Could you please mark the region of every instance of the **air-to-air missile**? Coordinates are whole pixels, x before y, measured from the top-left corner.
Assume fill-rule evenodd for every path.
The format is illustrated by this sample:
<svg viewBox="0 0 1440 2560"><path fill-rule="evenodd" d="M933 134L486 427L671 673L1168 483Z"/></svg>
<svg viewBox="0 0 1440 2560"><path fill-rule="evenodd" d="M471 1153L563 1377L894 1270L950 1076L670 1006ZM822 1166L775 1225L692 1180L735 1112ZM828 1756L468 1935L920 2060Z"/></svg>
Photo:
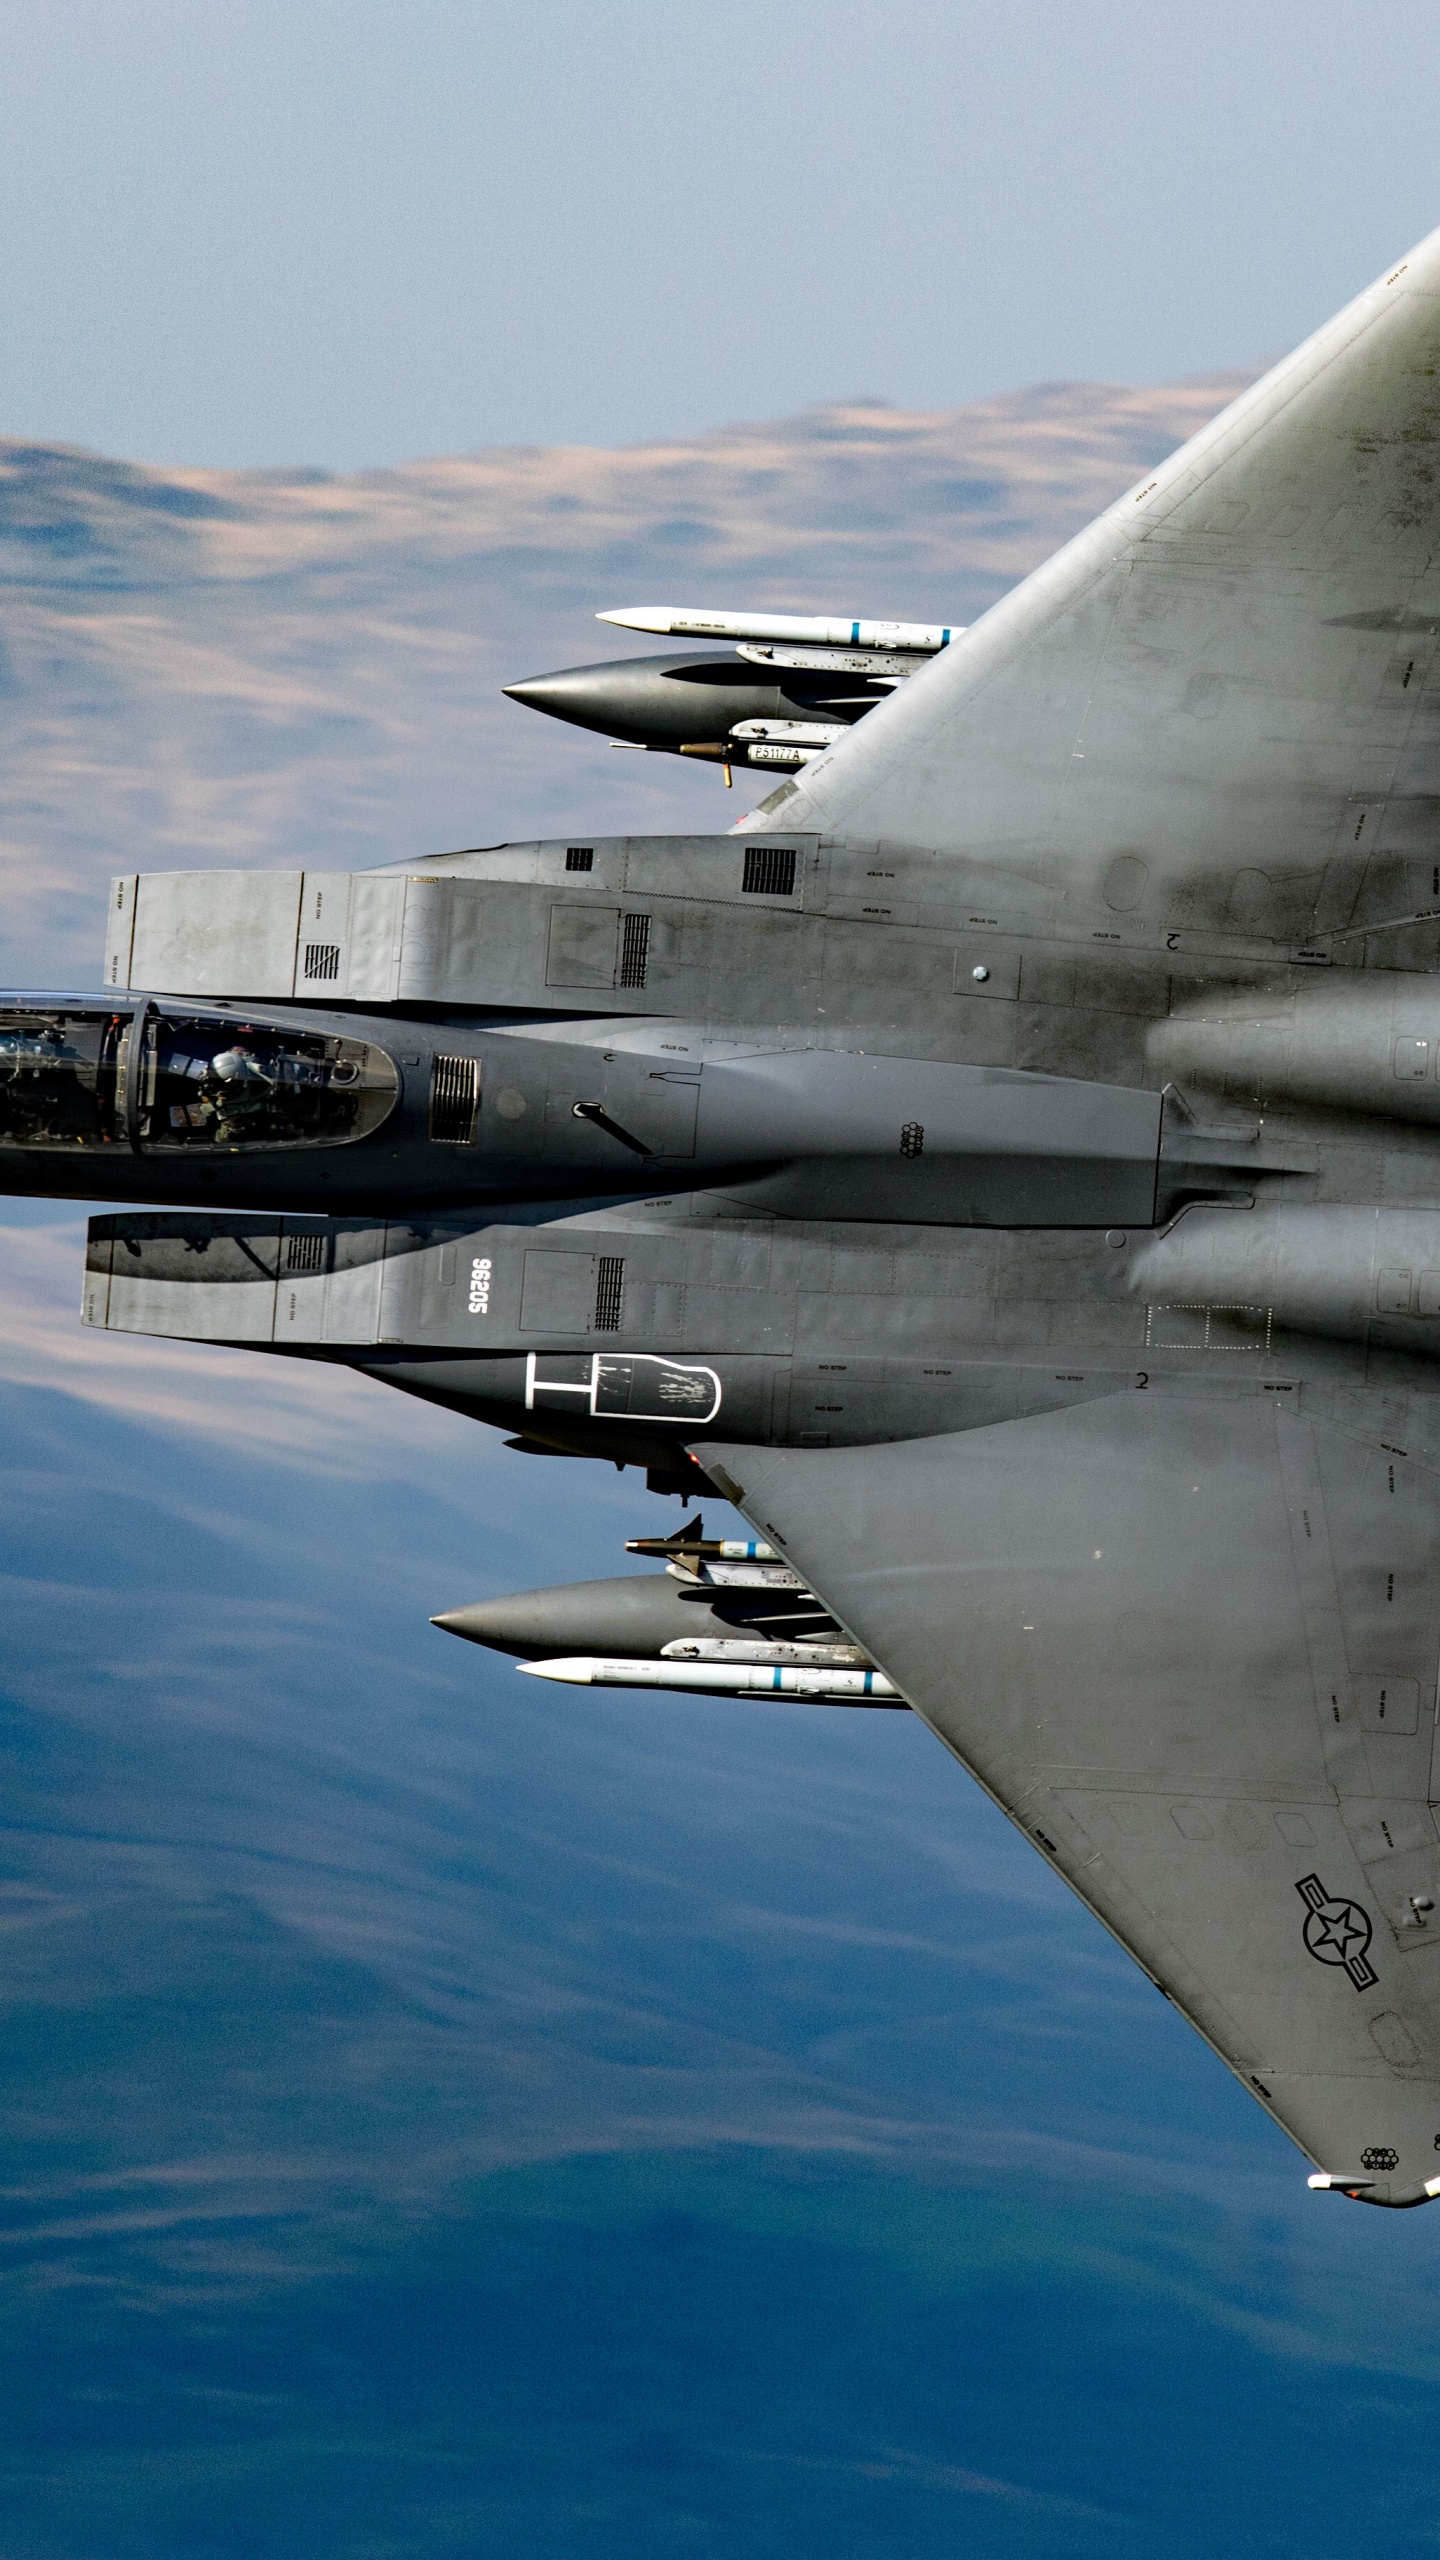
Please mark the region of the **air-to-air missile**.
<svg viewBox="0 0 1440 2560"><path fill-rule="evenodd" d="M874 1670L777 1667L764 1669L739 1663L655 1661L588 1656L526 1663L519 1667L529 1675L580 1686L605 1686L699 1692L728 1698L781 1697L842 1705L905 1708L890 1682Z"/></svg>
<svg viewBox="0 0 1440 2560"><path fill-rule="evenodd" d="M733 766L793 773L811 761L959 635L959 627L870 620L659 606L618 609L596 616L603 621L688 642L684 652L569 668L507 686L507 695L525 705L608 736L617 744L696 758Z"/></svg>
<svg viewBox="0 0 1440 2560"><path fill-rule="evenodd" d="M574 1685L652 1688L729 1697L787 1697L854 1706L904 1706L896 1691L771 1547L756 1541L706 1540L699 1515L669 1540L627 1540L628 1551L666 1559L666 1572L526 1592L442 1614L431 1622L443 1630L520 1658L521 1670Z"/></svg>
<svg viewBox="0 0 1440 2560"><path fill-rule="evenodd" d="M890 620L772 614L747 611L661 606L647 606L601 611L596 619L621 627L664 636L728 638L742 644L777 643L830 648L898 651L918 655L934 655L957 637L964 626L946 626Z"/></svg>

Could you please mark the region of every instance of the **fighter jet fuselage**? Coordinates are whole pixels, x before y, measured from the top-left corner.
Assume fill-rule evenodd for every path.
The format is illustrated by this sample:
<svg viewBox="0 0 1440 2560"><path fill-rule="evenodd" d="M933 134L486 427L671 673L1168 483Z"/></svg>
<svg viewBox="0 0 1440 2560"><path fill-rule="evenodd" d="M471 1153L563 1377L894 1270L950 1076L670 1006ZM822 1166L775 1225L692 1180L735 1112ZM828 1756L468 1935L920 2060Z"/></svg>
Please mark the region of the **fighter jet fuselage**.
<svg viewBox="0 0 1440 2560"><path fill-rule="evenodd" d="M1428 1359L1440 1240L1432 1135L1440 1116L1440 1000L1433 975L1346 967L1343 942L1277 957L1219 928L1125 925L1112 907L1024 919L972 867L923 855L751 836L540 844L450 856L412 875L154 875L119 885L106 1000L24 998L0 1016L0 1178L8 1188L148 1205L148 1214L96 1221L87 1307L94 1323L187 1332L335 1359L516 1431L526 1443L633 1463L682 1488L697 1481L683 1446L701 1422L744 1440L835 1446L925 1435L1084 1401L1128 1379L1186 1372L1195 1334L1272 1364L1285 1327L1292 1358L1337 1377ZM1406 1303L1375 1303L1380 1269L1411 1273ZM342 992L330 1009L295 999L306 972ZM214 983L254 988L254 1003L204 993ZM165 970L179 995L129 985Z"/></svg>

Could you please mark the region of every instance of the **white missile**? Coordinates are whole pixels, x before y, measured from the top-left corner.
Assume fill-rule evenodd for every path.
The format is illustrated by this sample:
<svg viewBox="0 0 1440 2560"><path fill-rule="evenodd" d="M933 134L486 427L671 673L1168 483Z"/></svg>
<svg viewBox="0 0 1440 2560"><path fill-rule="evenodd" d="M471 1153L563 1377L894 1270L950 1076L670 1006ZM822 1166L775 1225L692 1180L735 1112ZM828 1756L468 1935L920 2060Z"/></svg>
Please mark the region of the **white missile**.
<svg viewBox="0 0 1440 2560"><path fill-rule="evenodd" d="M604 611L595 618L629 629L685 639L768 640L844 648L932 654L944 648L964 627L818 616L801 616L660 606L648 606Z"/></svg>
<svg viewBox="0 0 1440 2560"><path fill-rule="evenodd" d="M705 1662L578 1656L517 1664L525 1675L568 1684L663 1689L736 1697L787 1697L858 1706L904 1706L893 1685L879 1671Z"/></svg>

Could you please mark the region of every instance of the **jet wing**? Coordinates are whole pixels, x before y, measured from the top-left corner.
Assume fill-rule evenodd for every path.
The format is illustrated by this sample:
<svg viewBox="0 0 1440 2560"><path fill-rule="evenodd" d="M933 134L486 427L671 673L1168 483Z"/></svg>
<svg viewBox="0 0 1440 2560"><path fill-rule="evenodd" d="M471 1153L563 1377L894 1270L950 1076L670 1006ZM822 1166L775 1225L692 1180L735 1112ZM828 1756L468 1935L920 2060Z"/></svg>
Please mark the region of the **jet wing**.
<svg viewBox="0 0 1440 2560"><path fill-rule="evenodd" d="M1337 1419L1307 1410L1311 1389L1236 1384L1215 1390L1136 1388L1080 1407L931 1440L822 1453L699 1445L700 1462L1303 2150L1327 2183L1378 2204L1415 2204L1440 2190L1440 1845L1431 1806L1440 1623L1440 1454L1418 1400L1355 1396Z"/></svg>
<svg viewBox="0 0 1440 2560"><path fill-rule="evenodd" d="M964 856L994 876L993 907L1009 875L1014 911L1065 917L1079 925L1247 932L1294 943L1437 905L1434 839L1440 800L1440 703L1426 682L1440 629L1440 567L1434 564L1440 433L1440 232L1436 232L973 625L742 826L787 826Z"/></svg>

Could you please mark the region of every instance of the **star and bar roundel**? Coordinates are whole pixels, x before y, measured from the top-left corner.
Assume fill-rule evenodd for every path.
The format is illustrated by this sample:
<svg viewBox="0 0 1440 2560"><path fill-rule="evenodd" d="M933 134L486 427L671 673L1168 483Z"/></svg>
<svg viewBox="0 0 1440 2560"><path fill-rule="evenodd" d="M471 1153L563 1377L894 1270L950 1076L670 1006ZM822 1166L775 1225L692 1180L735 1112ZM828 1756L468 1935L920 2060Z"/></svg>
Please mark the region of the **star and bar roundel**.
<svg viewBox="0 0 1440 2560"><path fill-rule="evenodd" d="M1373 1933L1370 1915L1357 1903L1328 1896L1318 1876L1313 1873L1297 1881L1296 1889L1307 1908L1302 1932L1307 1950L1320 1963L1343 1968L1358 1991L1372 1987L1379 1978L1366 1957Z"/></svg>

